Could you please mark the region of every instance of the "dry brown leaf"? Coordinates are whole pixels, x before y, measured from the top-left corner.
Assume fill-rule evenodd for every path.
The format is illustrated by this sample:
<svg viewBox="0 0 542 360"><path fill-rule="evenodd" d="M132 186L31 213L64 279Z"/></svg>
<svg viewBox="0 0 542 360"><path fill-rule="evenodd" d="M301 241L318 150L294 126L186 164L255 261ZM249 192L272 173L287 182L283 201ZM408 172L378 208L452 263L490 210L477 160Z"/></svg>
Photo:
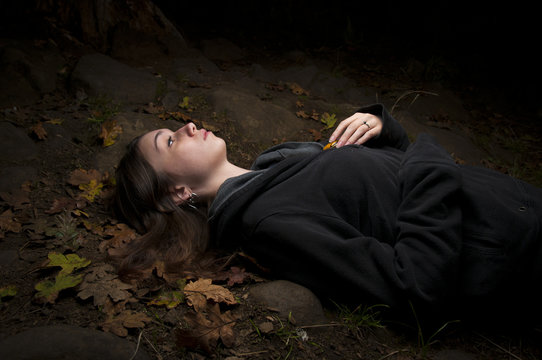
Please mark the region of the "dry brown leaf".
<svg viewBox="0 0 542 360"><path fill-rule="evenodd" d="M16 190L9 192L0 192L0 198L5 201L8 205L12 206L16 210L20 210L25 208L30 205L30 199L27 191L20 190Z"/></svg>
<svg viewBox="0 0 542 360"><path fill-rule="evenodd" d="M304 110L300 110L296 112L296 116L300 118L306 119L309 118L309 115L305 113L305 111Z"/></svg>
<svg viewBox="0 0 542 360"><path fill-rule="evenodd" d="M37 123L31 127L32 132L34 133L39 140L45 140L47 137L47 133L43 126L41 122L39 122Z"/></svg>
<svg viewBox="0 0 542 360"><path fill-rule="evenodd" d="M107 226L104 230L104 235L112 237L104 241L99 245L99 250L102 252L110 248L118 248L124 245L137 238L137 233L131 228L127 225L123 223L118 223L118 224Z"/></svg>
<svg viewBox="0 0 542 360"><path fill-rule="evenodd" d="M70 173L69 179L67 181L70 185L77 186L90 183L93 179L97 182L102 182L102 174L97 170L93 169L89 170L81 169L76 169Z"/></svg>
<svg viewBox="0 0 542 360"><path fill-rule="evenodd" d="M290 91L296 95L304 95L308 96L309 94L309 92L304 89L298 84L294 82L295 83L288 83L288 88L289 86Z"/></svg>
<svg viewBox="0 0 542 360"><path fill-rule="evenodd" d="M212 353L217 344L219 338L226 347L232 347L235 343L235 338L233 328L235 324L235 318L229 310L222 314L217 303L212 306L208 306L207 317L201 312L191 313L187 314L184 318L188 326L182 329L178 329L176 333L177 345L183 348L196 349L200 348L208 353Z"/></svg>
<svg viewBox="0 0 542 360"><path fill-rule="evenodd" d="M227 289L222 286L212 284L212 279L199 279L196 281L191 282L185 286L184 290L187 300L188 305L193 306L196 311L199 311L207 306L207 300L211 300L217 303L224 303L230 305L238 304L237 303L232 293Z"/></svg>
<svg viewBox="0 0 542 360"><path fill-rule="evenodd" d="M93 297L94 306L101 306L105 305L108 298L115 302L129 299L132 295L128 290L133 288L132 285L122 282L114 272L115 272L114 268L109 264L100 264L92 267L85 277L83 281L79 286L78 296L84 300Z"/></svg>
<svg viewBox="0 0 542 360"><path fill-rule="evenodd" d="M103 146L105 147L113 145L118 137L122 132L122 128L114 118L103 123L101 128L101 132L99 136L103 141Z"/></svg>
<svg viewBox="0 0 542 360"><path fill-rule="evenodd" d="M128 335L128 328L143 328L147 322L150 322L151 320L148 316L142 313L129 310L123 310L119 315L110 317L101 325L103 330L106 332L111 332L119 336L124 337Z"/></svg>
<svg viewBox="0 0 542 360"><path fill-rule="evenodd" d="M322 136L321 132L319 131L314 129L310 129L309 132L312 134L313 140L317 142L321 140Z"/></svg>
<svg viewBox="0 0 542 360"><path fill-rule="evenodd" d="M10 208L0 215L0 230L2 233L7 232L19 233L22 229L22 226L19 222L15 221L13 213Z"/></svg>

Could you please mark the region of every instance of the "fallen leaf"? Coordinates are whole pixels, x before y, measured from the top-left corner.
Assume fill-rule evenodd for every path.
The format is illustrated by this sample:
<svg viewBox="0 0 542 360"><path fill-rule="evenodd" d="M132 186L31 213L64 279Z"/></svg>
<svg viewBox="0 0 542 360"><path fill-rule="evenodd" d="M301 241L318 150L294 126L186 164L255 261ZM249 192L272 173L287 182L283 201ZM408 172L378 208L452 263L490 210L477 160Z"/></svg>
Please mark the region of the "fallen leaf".
<svg viewBox="0 0 542 360"><path fill-rule="evenodd" d="M309 115L305 113L305 111L304 110L300 110L296 112L296 116L300 118L306 119L309 118Z"/></svg>
<svg viewBox="0 0 542 360"><path fill-rule="evenodd" d="M187 300L188 305L193 307L197 312L206 307L207 300L211 300L217 303L224 303L230 305L237 304L237 302L230 291L222 286L212 284L212 279L199 279L196 281L191 282L185 286L184 290Z"/></svg>
<svg viewBox="0 0 542 360"><path fill-rule="evenodd" d="M15 190L10 192L0 192L0 196L7 204L11 206L16 210L20 210L25 208L29 206L31 202L29 196L28 191L20 190Z"/></svg>
<svg viewBox="0 0 542 360"><path fill-rule="evenodd" d="M22 225L14 219L14 215L11 209L8 209L0 215L0 231L4 232L8 232L19 233L22 229Z"/></svg>
<svg viewBox="0 0 542 360"><path fill-rule="evenodd" d="M147 322L150 322L151 320L148 316L142 313L131 310L125 310L118 315L110 317L101 325L102 329L106 332L111 332L119 336L124 337L128 335L128 331L127 328L143 328Z"/></svg>
<svg viewBox="0 0 542 360"><path fill-rule="evenodd" d="M66 275L71 273L75 270L86 267L91 263L91 260L79 257L77 254L69 254L65 255L54 252L52 252L47 255L49 260L46 265L48 267L61 267L61 270L59 274L64 274Z"/></svg>
<svg viewBox="0 0 542 360"><path fill-rule="evenodd" d="M169 309L174 308L179 305L185 301L185 296L183 290L186 285L185 279L179 279L177 282L178 290L174 290L165 292L162 292L147 304L158 306L165 306Z"/></svg>
<svg viewBox="0 0 542 360"><path fill-rule="evenodd" d="M122 132L122 126L118 125L115 119L110 119L103 123L101 128L101 132L99 136L103 141L103 146L106 147L113 145L118 137Z"/></svg>
<svg viewBox="0 0 542 360"><path fill-rule="evenodd" d="M54 198L53 203L49 209L44 211L47 214L52 214L59 213L65 211L70 211L76 208L78 203L77 202L77 201L71 198L65 197L60 197L62 198L55 199Z"/></svg>
<svg viewBox="0 0 542 360"><path fill-rule="evenodd" d="M322 136L321 132L319 131L314 129L310 129L309 132L312 134L313 140L317 142L321 140Z"/></svg>
<svg viewBox="0 0 542 360"><path fill-rule="evenodd" d="M179 347L186 348L194 350L200 348L210 354L216 348L219 338L226 347L232 347L235 343L235 338L233 328L235 324L235 318L229 310L221 315L218 303L209 308L207 312L208 317L205 316L203 312L189 313L183 317L188 327L176 329L176 342Z"/></svg>
<svg viewBox="0 0 542 360"><path fill-rule="evenodd" d="M93 179L87 184L83 184L79 185L79 189L83 191L84 192L80 195L87 200L92 203L95 199L101 192L104 185L104 184Z"/></svg>
<svg viewBox="0 0 542 360"><path fill-rule="evenodd" d="M2 303L2 299L6 297L12 297L16 295L17 294L17 290L16 286L12 285L8 285L1 288L0 289L0 304Z"/></svg>
<svg viewBox="0 0 542 360"><path fill-rule="evenodd" d="M325 123L325 129L329 129L333 127L335 124L337 120L336 115L334 114L330 114L326 112L321 116L320 120L324 125Z"/></svg>
<svg viewBox="0 0 542 360"><path fill-rule="evenodd" d="M47 137L47 133L43 126L41 122L39 122L37 123L31 127L31 130L36 136L39 140L45 140Z"/></svg>
<svg viewBox="0 0 542 360"><path fill-rule="evenodd" d="M76 169L71 172L69 177L67 181L70 185L77 186L90 183L92 180L96 180L98 182L102 181L102 174L97 170L93 169L89 170L81 169Z"/></svg>
<svg viewBox="0 0 542 360"><path fill-rule="evenodd" d="M35 285L35 289L39 292L35 295L34 299L39 302L44 303L49 303L53 304L57 298L60 291L77 286L82 280L82 274L76 275L68 275L60 273L56 276L54 281L48 280L44 280Z"/></svg>
<svg viewBox="0 0 542 360"><path fill-rule="evenodd" d="M109 298L114 302L117 302L128 299L132 296L128 290L133 288L132 285L122 282L114 272L114 268L108 264L101 264L93 267L85 276L83 282L78 286L79 291L77 295L84 300L93 297L93 302L95 306L104 306Z"/></svg>
<svg viewBox="0 0 542 360"><path fill-rule="evenodd" d="M290 91L296 95L309 95L309 92L304 89L298 84L294 82L295 83L289 83L287 84Z"/></svg>
<svg viewBox="0 0 542 360"><path fill-rule="evenodd" d="M302 101L298 100L296 102L296 107L298 108L302 108L304 107L304 103Z"/></svg>
<svg viewBox="0 0 542 360"><path fill-rule="evenodd" d="M131 228L127 225L123 223L117 223L119 224L111 225L107 226L104 231L104 236L111 236L111 238L103 241L99 246L99 250L102 252L109 248L118 248L128 243L137 238L137 233Z"/></svg>

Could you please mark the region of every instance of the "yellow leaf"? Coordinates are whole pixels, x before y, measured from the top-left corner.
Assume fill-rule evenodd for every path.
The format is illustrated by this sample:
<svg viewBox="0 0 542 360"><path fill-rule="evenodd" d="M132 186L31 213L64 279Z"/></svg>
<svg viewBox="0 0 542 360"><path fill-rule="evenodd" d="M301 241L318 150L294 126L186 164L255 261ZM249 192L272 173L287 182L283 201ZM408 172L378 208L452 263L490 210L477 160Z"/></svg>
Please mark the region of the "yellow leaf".
<svg viewBox="0 0 542 360"><path fill-rule="evenodd" d="M212 284L212 279L198 279L198 280L190 283L185 286L184 290L187 300L188 305L193 306L196 312L206 307L207 300L212 300L217 303L223 302L229 305L238 304L231 292L227 289L221 286Z"/></svg>
<svg viewBox="0 0 542 360"><path fill-rule="evenodd" d="M96 196L100 194L104 184L93 179L87 184L83 184L79 185L79 189L83 191L82 197L86 199L90 202L94 201Z"/></svg>
<svg viewBox="0 0 542 360"><path fill-rule="evenodd" d="M60 291L69 288L77 286L82 280L82 275L80 274L75 276L71 275L62 274L61 271L56 277L54 282L50 280L45 280L40 282L36 284L35 288L38 292L35 296L35 300L42 302L54 303Z"/></svg>
<svg viewBox="0 0 542 360"><path fill-rule="evenodd" d="M117 138L122 132L122 127L117 124L116 120L112 119L103 123L99 137L103 140L103 146L106 147L114 144Z"/></svg>
<svg viewBox="0 0 542 360"><path fill-rule="evenodd" d="M31 129L34 134L36 135L39 140L43 140L47 138L47 133L43 126L41 122L39 122L33 126L32 127Z"/></svg>
<svg viewBox="0 0 542 360"><path fill-rule="evenodd" d="M67 274L71 273L75 270L81 268L87 267L92 261L85 258L81 258L76 254L70 254L64 255L56 252L52 252L48 254L49 262L46 266L51 267L60 266L62 269L59 274Z"/></svg>

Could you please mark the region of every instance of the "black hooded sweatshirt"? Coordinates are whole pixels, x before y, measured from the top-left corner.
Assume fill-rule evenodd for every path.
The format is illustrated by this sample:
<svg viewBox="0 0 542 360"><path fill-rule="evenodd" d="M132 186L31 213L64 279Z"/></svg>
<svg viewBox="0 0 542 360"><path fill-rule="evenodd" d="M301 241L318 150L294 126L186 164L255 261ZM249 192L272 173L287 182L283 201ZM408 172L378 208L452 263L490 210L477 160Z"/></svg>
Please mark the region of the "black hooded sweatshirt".
<svg viewBox="0 0 542 360"><path fill-rule="evenodd" d="M345 303L384 304L402 312L413 307L419 314L450 316L456 312L489 310L499 306L511 306L517 299L522 305L535 304L542 277L542 243L541 218L542 190L503 174L479 167L461 166L455 163L451 156L428 135L423 134L411 145L404 130L382 105L377 104L358 110L376 115L383 121L382 133L362 146L351 145L324 151L318 143L287 143L273 147L262 154L253 165L255 172L225 181L210 209L209 225L217 246L242 250L277 277L304 285L323 298Z"/></svg>

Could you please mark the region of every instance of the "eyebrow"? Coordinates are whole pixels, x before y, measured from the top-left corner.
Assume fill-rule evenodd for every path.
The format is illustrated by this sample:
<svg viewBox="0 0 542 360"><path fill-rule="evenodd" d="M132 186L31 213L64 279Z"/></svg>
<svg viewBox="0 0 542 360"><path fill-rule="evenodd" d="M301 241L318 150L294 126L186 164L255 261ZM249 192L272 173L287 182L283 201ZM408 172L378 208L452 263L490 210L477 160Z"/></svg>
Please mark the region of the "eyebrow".
<svg viewBox="0 0 542 360"><path fill-rule="evenodd" d="M157 141L158 136L163 132L161 130L157 132L154 138L154 145L157 152L160 152L158 148Z"/></svg>

